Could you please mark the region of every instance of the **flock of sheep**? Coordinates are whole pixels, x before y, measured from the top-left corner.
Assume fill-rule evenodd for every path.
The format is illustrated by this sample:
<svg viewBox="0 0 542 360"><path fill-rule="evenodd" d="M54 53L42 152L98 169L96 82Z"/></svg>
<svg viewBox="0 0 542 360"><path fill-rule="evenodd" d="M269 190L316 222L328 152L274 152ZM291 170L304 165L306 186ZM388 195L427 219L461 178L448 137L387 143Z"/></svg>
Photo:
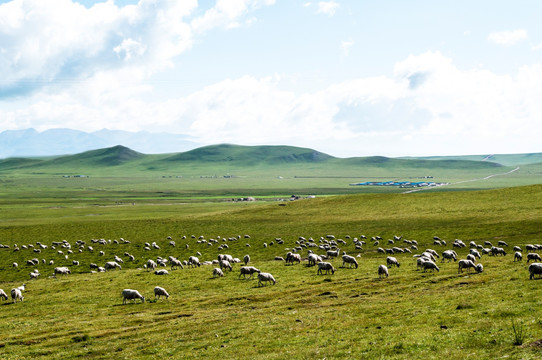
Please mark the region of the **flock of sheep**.
<svg viewBox="0 0 542 360"><path fill-rule="evenodd" d="M340 249L348 245L347 241L336 238L332 235L326 235L318 239L299 237L294 247L284 249L288 252L285 257L275 256L275 260L282 261L287 265L294 265L306 261L308 267L316 266L318 275L332 275L337 271L330 260L341 257L343 268L358 268L357 258ZM440 255L432 248L413 255L418 270L440 271L437 259L441 258L441 263L454 261L458 263L458 273L473 271L477 273L483 272L484 268L479 261L483 255L496 256L506 256L505 248L509 245L501 240L495 247L488 241L481 245L471 241L468 246L461 240L455 239L451 249L444 250ZM272 273L264 272L249 264L251 260L250 255L245 255L242 260L227 254L219 254L216 259L200 262L199 257L203 255L199 252L182 261L172 256L165 258L158 256L145 262L143 268L157 275L166 275L170 272L165 268L169 265L172 270L187 267L197 267L215 264L211 275L216 278L223 277L226 270L233 271L234 264L243 262L244 266L240 267L239 278L252 279L256 276L260 287L268 283L277 284ZM400 263L396 255L418 251L418 242L414 240L407 240L398 235L387 241L388 248L379 247L382 237L376 236L369 239L362 235L358 238L344 237L351 241L357 251L366 250L368 240L377 251L386 255L386 264L378 264L377 273L379 278L388 277L392 267L400 268ZM54 251L65 262L83 252L94 253L94 247L115 244L131 244L122 238L118 240L91 239L91 245L79 239L72 245L68 241L54 242L49 246L41 243L9 246L0 244L0 248L11 249L15 252L28 251L38 254L48 251ZM539 261L529 265L529 276L532 280L537 275L542 276L542 258L535 252L542 249L542 245L529 244L524 247L528 252L526 262ZM112 260L105 261L103 268L94 263L88 265L91 272L103 272L115 269L121 269L124 261L136 261L136 257L124 251L124 259L115 254ZM229 248L228 242L241 240L241 235L231 238L206 239L200 235L196 243L211 246L220 243L217 247L220 252ZM122 296L124 305L129 300L145 302L145 298L139 291L132 289L123 289ZM11 290L12 302L23 301L24 284ZM58 275L68 275L72 273L68 266L57 266L50 277L54 278ZM54 260L47 261L34 258L26 261L27 266L35 267L41 264L54 265ZM163 287L155 286L154 291L155 299L162 297L169 298L169 294ZM522 249L518 246L513 246L514 261L523 261ZM469 252L465 259L459 259L455 249L469 247ZM152 244L145 243L144 250L150 252L162 248L154 241ZM265 248L276 244L284 245L282 238L276 238L268 244L259 244ZM446 246L447 242L435 236L432 243L436 246ZM30 272L30 279L35 279L41 274L36 267ZM169 236L168 248L175 248L177 243ZM8 295L0 288L0 298L8 301ZM80 266L80 261L72 259L71 266ZM96 254L105 258L105 247ZM12 263L14 269L20 266L16 263ZM259 245L246 243L247 247ZM250 239L250 235L245 235L244 239ZM189 249L189 244L185 243L185 248ZM361 252L356 257L361 258Z"/></svg>

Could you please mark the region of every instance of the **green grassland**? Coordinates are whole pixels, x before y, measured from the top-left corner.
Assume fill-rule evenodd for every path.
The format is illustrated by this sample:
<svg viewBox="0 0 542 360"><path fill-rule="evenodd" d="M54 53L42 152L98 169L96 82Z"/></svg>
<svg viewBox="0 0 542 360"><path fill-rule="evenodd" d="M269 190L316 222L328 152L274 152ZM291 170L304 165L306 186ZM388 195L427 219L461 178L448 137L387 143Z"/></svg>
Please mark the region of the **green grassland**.
<svg viewBox="0 0 542 360"><path fill-rule="evenodd" d="M122 147L46 159L7 159L0 161L0 243L10 247L0 249L0 288L7 292L25 282L24 302L0 301L0 358L5 359L87 359L216 358L235 359L448 359L480 358L540 359L542 355L542 300L540 293L541 280L529 280L526 261L514 262L512 245L542 244L542 166L536 159L528 164L523 156L506 157L506 165L480 159L392 159L380 157L340 159L308 149L285 147L244 147L221 145L179 154L144 155ZM507 241L507 257L482 256L483 274L458 273L457 263L439 263L440 273L417 271L412 255L430 247L441 253L456 239L477 243ZM212 278L213 265L175 270L162 277L142 269L147 260L171 256L184 260L199 253L200 261L213 260L222 252L240 258L250 253L252 265L275 276L277 285L258 286L258 281L239 279L239 263L222 278ZM330 260L338 270L332 275L320 275L304 261L293 266L273 259L298 246L299 237L314 238L318 244L328 233L347 242L340 248L358 259L359 269L342 268L342 259ZM369 238L381 235L380 247L409 246L401 241L388 245L394 235L419 242L419 251L396 255L402 267L390 269L390 278L379 279L376 270L386 259ZM428 175L450 185L408 193L396 187L349 186L361 181L418 179ZM123 269L104 273L90 273L90 262L102 266L116 255L124 259ZM121 291L125 288L138 289L148 300L144 303L122 305ZM171 295L169 299L154 300L153 287L162 285ZM69 266L73 274L51 279L55 266ZM64 239L71 244L73 253L66 258L68 248L51 248L51 244ZM292 194L317 194L316 198L283 202ZM367 236L363 250L356 249L352 239ZM446 246L433 245L433 235L448 241ZM36 268L42 273L38 279L29 280L29 272ZM230 201L245 196L256 196L256 202ZM161 249L145 250L145 242L156 242ZM46 259L37 266L25 265L31 258ZM37 241L50 247L34 253ZM108 239L107 245L92 244L92 239ZM78 239L87 242L80 252L75 243ZM458 249L459 258L465 258L469 249ZM129 261L124 252L132 253L136 261ZM131 243L116 243L121 237ZM169 236L177 243L170 247Z"/></svg>
<svg viewBox="0 0 542 360"><path fill-rule="evenodd" d="M121 146L91 151L79 154L41 159L0 159L0 197L15 199L22 201L38 199L51 202L75 199L93 200L100 204L130 203L150 199L162 202L172 200L180 201L221 200L239 197L254 196L262 199L288 197L293 194L308 195L328 195L370 193L400 193L406 190L395 186L351 186L350 184L368 181L425 181L427 176L432 176L429 180L450 185L429 189L429 191L441 191L487 189L536 184L542 181L542 163L523 164L524 157L510 156L507 167L495 162L458 159L429 160L425 159L397 159L381 157L349 158L345 159L337 158L309 149L284 146L255 146L217 145L197 149L183 153L150 155L142 154ZM511 159L516 159L521 165L515 164ZM535 161L539 157L530 157Z"/></svg>
<svg viewBox="0 0 542 360"><path fill-rule="evenodd" d="M23 303L1 302L0 349L5 359L64 358L253 358L257 359L308 358L348 359L465 358L495 359L500 357L536 359L542 355L541 348L531 344L542 338L542 316L539 280L528 280L527 262L513 262L511 246L542 242L542 185L480 191L397 194L364 194L322 197L291 202L235 203L231 202L157 203L150 201L106 206L80 200L53 205L36 202L1 204L0 243L10 245L11 249L0 249L0 287L7 291L23 282L27 284ZM456 238L477 242L505 240L509 245L507 257L482 256L483 274L457 274L457 263L439 263L440 273L417 271L412 254L397 254L402 267L390 269L390 278L379 279L375 268L385 262L386 255L378 253L370 240L362 250L355 250L352 237L381 235L381 247L396 234L419 242L419 249L433 248L440 253ZM253 265L274 275L278 284L258 287L257 280L238 279L239 263L222 278L212 279L212 265L171 271L167 276L157 276L141 268L147 259L172 255L183 260L200 251L200 261L215 259L220 252L241 258L250 253ZM341 259L330 260L337 269L334 275L319 275L304 262L292 266L273 260L295 246L299 236L319 238L331 233L347 242L341 249L359 258L359 269L341 268ZM74 252L66 259L50 247L38 254L27 248L14 253L13 245L83 240L90 244L92 239L122 239L130 240L129 244L94 245L95 251ZM102 265L116 254L125 260L122 270L90 275L89 262ZM121 289L136 288L149 300L144 303L122 305ZM49 278L54 266L69 265L73 273L65 277ZM153 286L164 286L171 295L169 299L154 301ZM27 258L54 259L55 265L26 266ZM36 280L28 280L28 272L37 267L43 275ZM512 324L524 330L517 346ZM432 245L435 234L448 242L447 246ZM162 249L144 250L144 242L156 242ZM218 244L198 243L199 237L220 240ZM128 263L124 251L133 254L137 260ZM176 247L169 247L168 235L176 241ZM273 242L278 236L284 240L283 246ZM80 260L80 266L70 266L73 259ZM462 259L468 250L457 250ZM230 248L218 250L220 244L227 244ZM240 240L221 240L241 235ZM15 261L21 265L15 269L10 265Z"/></svg>

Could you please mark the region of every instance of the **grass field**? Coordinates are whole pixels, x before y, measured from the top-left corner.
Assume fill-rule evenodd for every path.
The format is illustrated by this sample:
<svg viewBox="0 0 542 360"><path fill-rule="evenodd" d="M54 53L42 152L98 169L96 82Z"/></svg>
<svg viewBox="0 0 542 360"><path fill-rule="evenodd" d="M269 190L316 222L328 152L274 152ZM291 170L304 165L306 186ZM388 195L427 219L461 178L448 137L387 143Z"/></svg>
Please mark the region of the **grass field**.
<svg viewBox="0 0 542 360"><path fill-rule="evenodd" d="M425 191L409 194L359 194L321 197L290 202L267 201L263 202L185 201L184 196L162 195L175 191L174 178L161 179L172 188L160 190L135 181L131 189L114 179L108 184L89 179L67 179L70 185L61 185L44 175L41 189L35 182L21 178L2 178L3 182L16 180L16 185L4 187L0 203L0 243L10 245L10 249L0 249L0 288L7 291L26 282L23 303L2 302L0 306L0 350L4 359L60 358L178 358L335 359L478 358L483 359L508 358L539 359L542 353L537 341L542 338L541 281L529 279L526 262L513 262L511 246L542 243L542 185L476 191ZM417 269L412 254L397 254L401 268L390 268L390 278L379 279L375 269L387 259L369 239L362 250L356 250L352 238L382 236L381 247L392 247L386 241L396 235L419 242L419 251L432 247L440 253L456 239L481 244L503 240L509 244L507 257L482 256L485 271L481 274L458 274L457 263L438 263L441 272L424 273ZM170 271L170 275L158 276L141 268L147 259L172 256L185 260L200 251L200 261L216 259L221 252L240 258L249 253L254 266L275 276L277 284L258 288L256 280L239 280L239 263L222 278L212 279L213 265ZM334 275L319 275L306 262L290 266L274 259L296 246L299 236L318 240L330 233L347 242L339 247L359 260L359 269L341 268L341 259L330 260L337 269ZM73 247L68 259L51 247L52 242L66 240L73 245L79 239L96 248L94 252ZM90 262L102 265L116 255L124 259L123 270L90 274ZM122 305L121 289L136 288L148 299L145 303ZM72 275L49 279L55 266L70 266ZM165 287L171 295L169 299L154 301L153 286ZM122 236L129 244L92 245L91 239L119 240ZM39 242L50 246L40 254L20 247ZM26 260L35 258L55 261L55 265L26 266ZM144 250L144 242L156 242L162 249ZM37 267L42 275L36 280L29 280L29 272ZM433 235L447 241L447 246L433 246ZM207 240L219 239L218 244L197 243L200 236ZM135 262L126 261L125 252L135 255ZM176 247L169 247L168 235L176 241ZM459 258L464 258L469 250L459 249ZM208 185L220 195L220 185ZM71 266L72 260L80 260L80 266ZM284 239L284 245L276 244L277 237ZM228 244L228 249L218 250L220 244ZM22 249L14 253L14 243Z"/></svg>

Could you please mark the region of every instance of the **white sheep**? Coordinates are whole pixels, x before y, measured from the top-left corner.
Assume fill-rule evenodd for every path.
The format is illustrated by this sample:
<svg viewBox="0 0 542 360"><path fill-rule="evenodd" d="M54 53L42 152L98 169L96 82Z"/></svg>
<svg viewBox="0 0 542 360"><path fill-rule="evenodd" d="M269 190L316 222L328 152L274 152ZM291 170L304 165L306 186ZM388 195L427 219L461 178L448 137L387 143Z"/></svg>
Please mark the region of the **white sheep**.
<svg viewBox="0 0 542 360"><path fill-rule="evenodd" d="M529 271L531 281L534 277L536 275L542 276L542 263L532 263L529 267L528 269Z"/></svg>
<svg viewBox="0 0 542 360"><path fill-rule="evenodd" d="M229 261L225 260L220 260L219 263L220 268L223 269L228 268L231 272L233 268Z"/></svg>
<svg viewBox="0 0 542 360"><path fill-rule="evenodd" d="M270 273L266 273L260 272L258 275L258 286L262 286L264 285L263 283L269 282L273 282L273 285L277 284L276 283L276 281L274 277Z"/></svg>
<svg viewBox="0 0 542 360"><path fill-rule="evenodd" d="M72 274L69 268L65 267L55 267L53 276L57 277L56 276L57 274L64 275Z"/></svg>
<svg viewBox="0 0 542 360"><path fill-rule="evenodd" d="M22 290L19 288L14 288L12 289L11 290L11 298L15 304L18 299L21 303L24 299L24 298L22 294Z"/></svg>
<svg viewBox="0 0 542 360"><path fill-rule="evenodd" d="M122 292L123 300L123 304L127 304L127 300L133 300L140 299L142 300L142 303L144 303L145 299L137 290L128 289L124 289Z"/></svg>
<svg viewBox="0 0 542 360"><path fill-rule="evenodd" d="M159 269L161 270L157 270L153 273L156 275L166 275L170 273L165 269Z"/></svg>
<svg viewBox="0 0 542 360"><path fill-rule="evenodd" d="M385 275L387 278L389 275L389 274L387 266L381 264L378 268L378 274L380 279L381 277Z"/></svg>
<svg viewBox="0 0 542 360"><path fill-rule="evenodd" d="M246 266L240 268L240 273L239 278L240 278L242 274L246 280L246 275L249 275L249 278L253 278L254 273L258 273L262 272L258 269L252 266Z"/></svg>
<svg viewBox="0 0 542 360"><path fill-rule="evenodd" d="M457 261L457 253L453 250L445 250L442 254L442 262L444 262L446 258L448 261L449 262L453 259L454 262Z"/></svg>
<svg viewBox="0 0 542 360"><path fill-rule="evenodd" d="M482 264L480 263L475 266L475 271L478 273L482 273L484 269Z"/></svg>
<svg viewBox="0 0 542 360"><path fill-rule="evenodd" d="M356 270L358 268L358 264L356 259L355 258L355 257L345 254L342 256L343 262L343 266L342 264L343 268L345 264L349 264L349 267L355 266Z"/></svg>
<svg viewBox="0 0 542 360"><path fill-rule="evenodd" d="M468 260L473 261L471 262L476 263L476 257L474 255L470 254L468 254L466 258Z"/></svg>
<svg viewBox="0 0 542 360"><path fill-rule="evenodd" d="M435 269L438 273L440 270L438 266L433 262L429 260L423 262L423 272L424 272L428 269L430 269L433 273Z"/></svg>
<svg viewBox="0 0 542 360"><path fill-rule="evenodd" d="M300 263L301 261L301 255L296 253L288 252L286 258L286 264L290 263L293 265L294 262Z"/></svg>
<svg viewBox="0 0 542 360"><path fill-rule="evenodd" d="M327 275L331 271L332 275L333 273L334 275L335 269L331 263L327 262L320 262L319 264L318 262L318 267L317 274L323 274L323 271L327 272L326 273Z"/></svg>
<svg viewBox="0 0 542 360"><path fill-rule="evenodd" d="M200 258L198 258L194 256L190 256L188 260L188 264L192 267L199 266L197 267L201 266L199 259Z"/></svg>
<svg viewBox="0 0 542 360"><path fill-rule="evenodd" d="M160 298L160 296L165 296L167 300L169 298L169 294L168 293L164 288L157 286L154 288L155 300L157 297Z"/></svg>
<svg viewBox="0 0 542 360"><path fill-rule="evenodd" d="M249 265L248 264L250 261L250 257L248 254L244 256L243 261L245 265Z"/></svg>
<svg viewBox="0 0 542 360"><path fill-rule="evenodd" d="M395 257L388 256L386 260L388 266L391 267L395 266L400 267L400 263L398 261Z"/></svg>
<svg viewBox="0 0 542 360"><path fill-rule="evenodd" d="M479 252L475 249L470 249L469 254L470 254L474 256L479 259L481 259L481 256Z"/></svg>
<svg viewBox="0 0 542 360"><path fill-rule="evenodd" d="M171 256L169 258L171 266L171 270L175 269L173 268L176 267L181 267L179 268L184 269L184 267L181 261Z"/></svg>
<svg viewBox="0 0 542 360"><path fill-rule="evenodd" d="M156 262L154 260L150 259L149 259L145 265L146 265L146 267L147 271L151 270L155 270L157 266Z"/></svg>
<svg viewBox="0 0 542 360"><path fill-rule="evenodd" d="M534 260L542 261L542 259L539 254L535 253L528 253L527 256L527 262L528 264L530 260L536 261Z"/></svg>
<svg viewBox="0 0 542 360"><path fill-rule="evenodd" d="M460 260L458 264L458 273L461 272L462 274L463 269L467 268L467 272L469 272L471 267L472 268L475 269L475 263L470 260L462 259L464 260Z"/></svg>
<svg viewBox="0 0 542 360"><path fill-rule="evenodd" d="M321 257L319 255L312 253L311 252L308 256L308 264L309 266L313 266L322 261L323 261Z"/></svg>
<svg viewBox="0 0 542 360"><path fill-rule="evenodd" d="M223 277L224 275L224 274L221 268L214 268L213 271L213 277Z"/></svg>
<svg viewBox="0 0 542 360"><path fill-rule="evenodd" d="M2 288L1 290L0 288L0 298L2 298L4 300L8 300L8 296L7 295Z"/></svg>
<svg viewBox="0 0 542 360"><path fill-rule="evenodd" d="M108 261L110 262L106 262L104 266L105 269L108 270L112 269L117 268L120 270L122 269L121 265L114 261Z"/></svg>
<svg viewBox="0 0 542 360"><path fill-rule="evenodd" d="M491 250L491 255L495 256L499 255L506 256L506 253L504 249L499 247L492 247Z"/></svg>
<svg viewBox="0 0 542 360"><path fill-rule="evenodd" d="M522 253L520 251L516 251L514 255L514 262L517 261L522 261Z"/></svg>

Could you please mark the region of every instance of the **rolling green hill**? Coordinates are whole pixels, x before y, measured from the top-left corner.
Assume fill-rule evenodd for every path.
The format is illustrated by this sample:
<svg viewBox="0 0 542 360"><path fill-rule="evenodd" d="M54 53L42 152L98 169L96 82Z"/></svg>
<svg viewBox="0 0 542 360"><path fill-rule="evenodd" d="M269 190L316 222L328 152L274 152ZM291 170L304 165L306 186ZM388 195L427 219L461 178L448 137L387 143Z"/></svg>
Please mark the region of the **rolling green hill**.
<svg viewBox="0 0 542 360"><path fill-rule="evenodd" d="M173 155L164 159L164 161L175 162L228 162L249 165L261 164L262 163L273 165L277 164L309 162L324 162L334 157L311 149L288 146L245 146L226 144L221 144L199 148L189 151Z"/></svg>
<svg viewBox="0 0 542 360"><path fill-rule="evenodd" d="M147 171L151 170L164 171L186 171L188 166L196 167L200 170L215 170L219 167L234 167L238 170L256 166L274 169L285 167L311 165L313 170L316 168L335 171L339 168L349 168L354 167L366 168L376 167L386 169L408 168L415 169L456 169L479 170L499 167L503 165L493 162L442 158L433 160L427 159L405 159L376 156L371 157L337 158L311 149L287 146L244 146L225 144L208 146L177 154L146 155L122 146L118 146L44 160L20 158L7 159L0 162L0 171L21 170L38 171L42 172L83 171L90 173L115 171L127 174L136 171Z"/></svg>
<svg viewBox="0 0 542 360"><path fill-rule="evenodd" d="M408 157L404 159L414 159L437 160L461 160L480 161L498 163L505 166L513 166L531 164L535 164L542 163L542 153L525 153L521 154L498 154L476 155L454 156L443 156L421 157Z"/></svg>

